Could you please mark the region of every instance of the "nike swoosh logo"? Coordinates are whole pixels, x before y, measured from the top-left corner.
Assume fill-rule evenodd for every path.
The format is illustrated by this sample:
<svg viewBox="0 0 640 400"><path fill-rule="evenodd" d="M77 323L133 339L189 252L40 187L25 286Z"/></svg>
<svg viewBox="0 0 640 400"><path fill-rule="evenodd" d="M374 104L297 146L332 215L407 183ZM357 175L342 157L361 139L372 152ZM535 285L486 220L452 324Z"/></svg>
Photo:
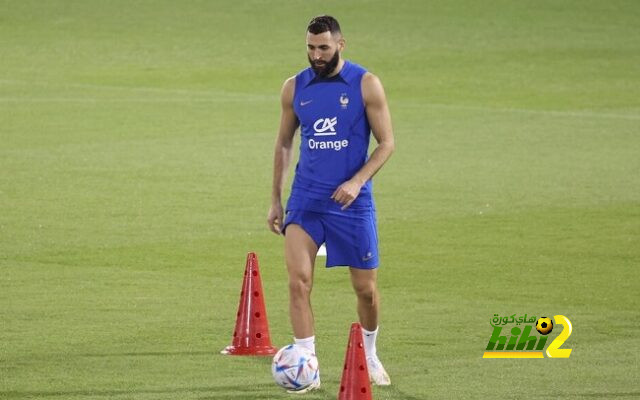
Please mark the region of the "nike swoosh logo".
<svg viewBox="0 0 640 400"><path fill-rule="evenodd" d="M314 100L310 100L308 101L302 101L300 102L300 106L304 106L312 102Z"/></svg>
<svg viewBox="0 0 640 400"><path fill-rule="evenodd" d="M362 260L366 262L367 261L371 260L373 257L373 255L368 256L362 257Z"/></svg>

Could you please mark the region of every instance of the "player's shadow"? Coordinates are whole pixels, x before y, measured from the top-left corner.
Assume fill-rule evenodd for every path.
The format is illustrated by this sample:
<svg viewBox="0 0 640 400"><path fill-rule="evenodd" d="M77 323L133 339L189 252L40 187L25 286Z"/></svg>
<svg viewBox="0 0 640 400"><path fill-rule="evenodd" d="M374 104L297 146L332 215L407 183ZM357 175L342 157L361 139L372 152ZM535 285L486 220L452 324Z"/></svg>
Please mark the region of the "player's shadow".
<svg viewBox="0 0 640 400"><path fill-rule="evenodd" d="M170 395L175 398L181 398L188 394L196 394L199 400L250 399L272 399L282 397L283 390L270 383L260 384L253 383L249 385L231 385L172 388L155 388L123 390L93 390L89 389L81 390L30 391L0 391L0 398L57 398L80 397L99 397L110 398L118 396L157 395ZM386 392L396 398L400 398L404 400L423 400L428 397L409 394L395 387L376 388L381 392ZM304 395L305 400L316 400L335 399L336 393L322 389Z"/></svg>
<svg viewBox="0 0 640 400"><path fill-rule="evenodd" d="M139 357L139 356L143 357L147 356L151 357L155 356L159 357L170 356L187 356L218 355L220 352L210 351L183 351L181 352L137 352L115 353L85 353L79 354L76 356L85 357Z"/></svg>
<svg viewBox="0 0 640 400"><path fill-rule="evenodd" d="M243 399L251 400L256 399L272 399L285 398L293 396L300 396L304 397L304 400L316 400L335 399L335 394L330 395L322 390L319 390L301 395L295 395L287 394L282 390L278 389L275 393L273 390L273 385L266 385L269 387L262 389L253 389L256 391L240 391L237 387L235 392L225 391L221 387L221 392L212 395L199 397L198 400L213 400L236 399L238 400Z"/></svg>
<svg viewBox="0 0 640 400"><path fill-rule="evenodd" d="M419 397L416 395L412 395L405 392L392 385L393 386L387 387L378 388L378 390L383 391L390 393L393 393L395 396L392 398L400 398L404 400L424 400L428 398L426 395L422 395Z"/></svg>
<svg viewBox="0 0 640 400"><path fill-rule="evenodd" d="M156 396L166 395L176 398L187 397L188 393L197 395L199 399L273 399L280 389L271 383L246 382L236 385L215 385L192 387L181 387L165 388L157 387L122 389L102 389L38 390L14 391L10 390L0 391L0 398L58 398L81 397L102 397L106 399L119 396ZM227 357L222 355L217 351L176 351L174 352L134 352L112 353L81 353L73 356L78 357L99 358L122 357L135 357L212 356ZM272 359L252 358L239 358L235 361L241 362L269 364Z"/></svg>
<svg viewBox="0 0 640 400"><path fill-rule="evenodd" d="M87 397L102 397L109 398L117 396L138 395L175 395L174 398L181 398L180 394L196 393L206 395L201 399L263 399L274 398L273 394L268 393L273 390L273 385L268 384L260 385L254 384L250 386L235 385L219 386L191 387L177 388L156 388L124 390L80 390L34 391L0 391L0 398L50 398Z"/></svg>

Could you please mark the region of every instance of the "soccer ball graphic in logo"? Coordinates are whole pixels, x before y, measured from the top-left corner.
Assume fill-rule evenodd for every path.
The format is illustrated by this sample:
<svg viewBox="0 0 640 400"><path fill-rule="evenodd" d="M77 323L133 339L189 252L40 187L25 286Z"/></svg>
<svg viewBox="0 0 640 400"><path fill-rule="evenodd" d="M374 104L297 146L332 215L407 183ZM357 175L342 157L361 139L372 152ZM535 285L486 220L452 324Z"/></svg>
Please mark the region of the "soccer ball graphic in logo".
<svg viewBox="0 0 640 400"><path fill-rule="evenodd" d="M551 319L551 318L546 317L542 317L537 320L536 324L536 328L539 333L543 335L547 335L548 334L552 331L553 327L553 323Z"/></svg>
<svg viewBox="0 0 640 400"><path fill-rule="evenodd" d="M272 367L272 374L277 384L286 389L301 390L312 384L318 375L318 362L316 356L309 349L292 344L280 349L273 358Z"/></svg>

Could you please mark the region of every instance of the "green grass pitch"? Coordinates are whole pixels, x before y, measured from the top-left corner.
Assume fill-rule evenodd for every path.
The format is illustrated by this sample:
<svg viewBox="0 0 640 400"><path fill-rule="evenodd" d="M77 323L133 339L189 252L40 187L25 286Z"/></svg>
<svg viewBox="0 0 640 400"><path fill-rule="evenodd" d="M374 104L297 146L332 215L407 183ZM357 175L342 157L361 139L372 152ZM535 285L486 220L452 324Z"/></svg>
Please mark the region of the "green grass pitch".
<svg viewBox="0 0 640 400"><path fill-rule="evenodd" d="M381 241L380 285L382 301L379 353L394 382L390 388L374 388L374 399L583 398L638 398L640 218L640 4L636 1L305 1L2 1L0 8L0 399L282 399L288 396L271 382L269 358L225 357L217 353L231 342L246 253L253 250L259 255L272 341L278 347L291 342L282 240L267 230L273 146L279 118L278 92L284 79L307 66L303 32L310 17L326 12L340 19L347 42L345 57L362 64L383 79L392 112L397 152L374 180ZM319 260L313 297L323 389L307 399L336 399L350 323L357 318L346 269L325 270ZM574 332L563 347L574 349L569 359L482 360L493 314L567 315Z"/></svg>

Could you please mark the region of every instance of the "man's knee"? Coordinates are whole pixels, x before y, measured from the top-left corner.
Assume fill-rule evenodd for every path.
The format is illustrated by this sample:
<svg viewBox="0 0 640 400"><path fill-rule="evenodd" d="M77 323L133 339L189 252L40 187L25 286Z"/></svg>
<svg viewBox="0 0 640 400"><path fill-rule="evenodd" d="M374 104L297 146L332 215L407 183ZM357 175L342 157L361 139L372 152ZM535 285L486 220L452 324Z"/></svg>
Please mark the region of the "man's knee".
<svg viewBox="0 0 640 400"><path fill-rule="evenodd" d="M289 290L292 297L301 298L306 298L310 295L312 288L312 281L311 277L298 275L289 277Z"/></svg>
<svg viewBox="0 0 640 400"><path fill-rule="evenodd" d="M377 290L375 281L367 281L363 282L354 283L354 290L358 298L366 303L371 304L375 304L376 298Z"/></svg>

